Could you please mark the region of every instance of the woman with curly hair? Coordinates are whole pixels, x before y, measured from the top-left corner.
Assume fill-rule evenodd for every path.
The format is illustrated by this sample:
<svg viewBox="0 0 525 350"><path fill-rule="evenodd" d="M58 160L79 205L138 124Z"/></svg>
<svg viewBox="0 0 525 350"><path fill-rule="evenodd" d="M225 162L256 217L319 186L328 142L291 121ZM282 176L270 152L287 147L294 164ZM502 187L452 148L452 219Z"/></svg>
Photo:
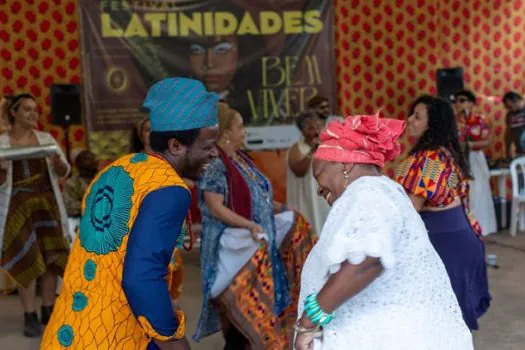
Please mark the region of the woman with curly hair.
<svg viewBox="0 0 525 350"><path fill-rule="evenodd" d="M407 158L396 168L396 179L407 191L415 207L419 211L428 231L431 242L443 261L446 268L463 314L464 321L471 330L478 330L478 320L488 309L491 298L489 293L485 257L485 248L481 236L481 229L479 224L471 214L468 205L470 171L464 154L461 149L457 124L452 106L441 98L425 95L420 97L413 103L407 122L407 132L418 141Z"/></svg>

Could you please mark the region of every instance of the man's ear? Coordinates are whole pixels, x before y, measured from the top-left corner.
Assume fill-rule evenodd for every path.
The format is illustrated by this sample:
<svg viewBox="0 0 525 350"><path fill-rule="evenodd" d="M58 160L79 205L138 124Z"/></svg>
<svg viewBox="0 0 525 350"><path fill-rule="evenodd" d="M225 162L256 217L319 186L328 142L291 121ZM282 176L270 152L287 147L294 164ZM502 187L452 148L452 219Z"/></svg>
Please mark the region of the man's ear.
<svg viewBox="0 0 525 350"><path fill-rule="evenodd" d="M174 156L181 156L185 153L185 149L186 147L181 144L178 140L174 138L170 138L168 141L168 149L167 149L170 154Z"/></svg>

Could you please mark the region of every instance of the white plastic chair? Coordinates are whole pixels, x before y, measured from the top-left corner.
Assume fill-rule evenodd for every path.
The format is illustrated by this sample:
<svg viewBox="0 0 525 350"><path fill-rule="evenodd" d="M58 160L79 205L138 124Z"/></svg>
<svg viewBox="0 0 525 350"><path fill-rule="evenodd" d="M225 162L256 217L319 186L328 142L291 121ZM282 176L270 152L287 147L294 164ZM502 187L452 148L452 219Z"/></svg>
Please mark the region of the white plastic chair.
<svg viewBox="0 0 525 350"><path fill-rule="evenodd" d="M512 202L510 220L510 236L516 236L517 232L517 225L519 220L519 231L525 230L525 156L522 156L512 161L510 165L510 169L512 182Z"/></svg>

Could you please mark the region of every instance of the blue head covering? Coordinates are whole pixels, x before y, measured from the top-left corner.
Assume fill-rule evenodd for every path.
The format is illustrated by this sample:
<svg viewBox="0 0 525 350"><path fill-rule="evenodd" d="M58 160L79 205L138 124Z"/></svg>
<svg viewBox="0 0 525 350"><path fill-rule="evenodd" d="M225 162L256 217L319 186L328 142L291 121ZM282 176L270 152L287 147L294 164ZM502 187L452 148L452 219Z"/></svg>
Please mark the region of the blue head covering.
<svg viewBox="0 0 525 350"><path fill-rule="evenodd" d="M199 81L186 78L168 78L160 81L151 87L144 102L143 106L149 110L149 116L152 132L178 131L203 128L213 126L217 124L217 115L218 95L207 91L204 85Z"/></svg>

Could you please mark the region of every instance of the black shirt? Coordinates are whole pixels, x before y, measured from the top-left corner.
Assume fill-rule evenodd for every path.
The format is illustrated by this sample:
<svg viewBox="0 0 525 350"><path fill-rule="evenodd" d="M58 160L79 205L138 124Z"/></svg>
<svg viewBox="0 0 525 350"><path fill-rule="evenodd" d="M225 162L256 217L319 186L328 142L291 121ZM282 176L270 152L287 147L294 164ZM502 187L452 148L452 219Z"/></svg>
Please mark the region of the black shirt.
<svg viewBox="0 0 525 350"><path fill-rule="evenodd" d="M507 115L508 126L510 131L509 132L511 144L515 144L514 145L516 149L516 153L520 154L525 152L521 145L520 139L522 134L525 130L525 107L513 112L509 112Z"/></svg>

